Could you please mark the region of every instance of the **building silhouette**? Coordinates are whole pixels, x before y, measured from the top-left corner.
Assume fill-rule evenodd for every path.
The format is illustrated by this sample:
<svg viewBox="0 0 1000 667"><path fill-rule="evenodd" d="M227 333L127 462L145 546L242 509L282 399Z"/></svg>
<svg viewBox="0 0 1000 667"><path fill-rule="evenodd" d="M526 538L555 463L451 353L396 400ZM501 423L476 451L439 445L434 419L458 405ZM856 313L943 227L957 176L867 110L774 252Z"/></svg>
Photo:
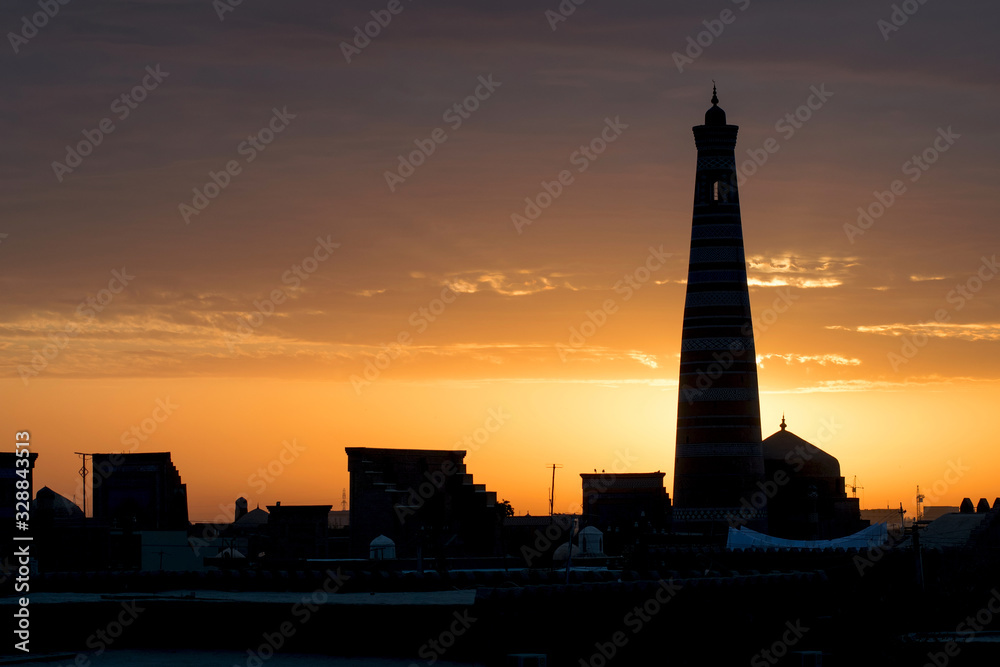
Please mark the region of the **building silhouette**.
<svg viewBox="0 0 1000 667"><path fill-rule="evenodd" d="M189 527L186 487L172 462L170 452L155 453L131 453L93 454L93 518L119 530L185 530Z"/></svg>
<svg viewBox="0 0 1000 667"><path fill-rule="evenodd" d="M697 156L690 256L682 332L672 517L678 530L724 535L728 519L740 511L743 501L757 491L765 473L762 453L757 371L734 153L739 126L728 124L713 87L712 107L705 114L705 124L693 127ZM742 514L749 528L766 531L766 506Z"/></svg>
<svg viewBox="0 0 1000 667"><path fill-rule="evenodd" d="M265 553L269 559L304 559L327 558L329 554L328 546L329 516L332 505L282 505L278 503L267 506L268 514L267 533L269 540Z"/></svg>
<svg viewBox="0 0 1000 667"><path fill-rule="evenodd" d="M667 532L671 527L671 509L670 498L664 486L665 473L659 471L644 473L581 473L582 483L582 517L585 525L600 530L607 545L606 553L618 555L627 546L634 543L644 535Z"/></svg>
<svg viewBox="0 0 1000 667"><path fill-rule="evenodd" d="M844 478L840 473L840 465L838 459L789 431L783 416L779 431L764 439L762 445L767 483L769 534L781 538L803 540L825 540L847 536L868 527L871 522L861 519L859 499L847 497Z"/></svg>
<svg viewBox="0 0 1000 667"><path fill-rule="evenodd" d="M353 557L368 558L372 540L383 535L394 542L398 558L412 558L419 554L440 558L446 556L495 555L499 547L499 530L501 523L497 510L496 493L487 491L484 484L475 484L464 463L465 450L431 450L346 447L350 480L350 551Z"/></svg>
<svg viewBox="0 0 1000 667"><path fill-rule="evenodd" d="M44 486L38 491L32 504L32 529L37 547L34 553L38 561L39 572L95 570L103 568L108 560L109 529L86 519L81 508L71 500Z"/></svg>

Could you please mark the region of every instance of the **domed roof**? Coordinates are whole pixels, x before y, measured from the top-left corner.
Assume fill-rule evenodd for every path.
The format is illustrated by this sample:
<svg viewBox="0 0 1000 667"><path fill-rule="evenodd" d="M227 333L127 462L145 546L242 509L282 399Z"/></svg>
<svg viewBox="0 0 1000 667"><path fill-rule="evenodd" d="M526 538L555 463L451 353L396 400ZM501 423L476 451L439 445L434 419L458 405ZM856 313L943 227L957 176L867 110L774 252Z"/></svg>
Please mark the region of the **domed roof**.
<svg viewBox="0 0 1000 667"><path fill-rule="evenodd" d="M705 114L705 125L719 125L723 126L727 124L726 115L725 111L718 106L718 99L715 86L713 84L713 95L711 101L713 105Z"/></svg>
<svg viewBox="0 0 1000 667"><path fill-rule="evenodd" d="M555 551L552 557L554 561L563 561L567 560L568 555L570 552L570 546L566 543L562 543ZM571 545L571 551L572 557L576 557L582 555L580 548L575 545Z"/></svg>
<svg viewBox="0 0 1000 667"><path fill-rule="evenodd" d="M806 476L823 477L840 477L840 467L838 459L787 430L784 417L780 425L780 430L762 441L763 458L767 461L781 460L795 468L802 467L795 474Z"/></svg>
<svg viewBox="0 0 1000 667"><path fill-rule="evenodd" d="M37 492L36 497L32 502L33 509L51 512L51 518L68 519L84 519L83 512L75 503L58 493L45 486Z"/></svg>
<svg viewBox="0 0 1000 667"><path fill-rule="evenodd" d="M259 508L254 509L248 512L234 522L234 525L241 526L250 526L268 524L269 515L267 511Z"/></svg>

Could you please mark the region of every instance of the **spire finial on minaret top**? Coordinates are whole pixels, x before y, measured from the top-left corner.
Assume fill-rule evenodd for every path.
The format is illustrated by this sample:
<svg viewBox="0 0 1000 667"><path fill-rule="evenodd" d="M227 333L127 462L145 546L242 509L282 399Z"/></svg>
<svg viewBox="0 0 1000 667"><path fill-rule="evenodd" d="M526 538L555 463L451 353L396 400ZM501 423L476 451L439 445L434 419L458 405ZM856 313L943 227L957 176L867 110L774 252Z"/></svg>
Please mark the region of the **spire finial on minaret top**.
<svg viewBox="0 0 1000 667"><path fill-rule="evenodd" d="M726 125L726 115L724 110L718 106L718 101L717 90L713 79L713 94L711 99L712 105L706 113L705 118L705 125L724 126Z"/></svg>
<svg viewBox="0 0 1000 667"><path fill-rule="evenodd" d="M783 432L786 428L785 416L783 412L782 419L780 424L780 428Z"/></svg>

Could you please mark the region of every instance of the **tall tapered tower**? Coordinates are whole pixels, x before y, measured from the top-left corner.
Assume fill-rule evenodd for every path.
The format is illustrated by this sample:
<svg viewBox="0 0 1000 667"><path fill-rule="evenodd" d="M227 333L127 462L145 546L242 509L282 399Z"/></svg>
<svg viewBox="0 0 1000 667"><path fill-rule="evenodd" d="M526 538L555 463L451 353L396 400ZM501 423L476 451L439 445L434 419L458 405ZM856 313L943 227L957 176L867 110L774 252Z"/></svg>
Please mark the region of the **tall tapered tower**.
<svg viewBox="0 0 1000 667"><path fill-rule="evenodd" d="M713 87L712 107L705 114L705 124L693 127L697 154L697 163L689 269L683 322L673 500L673 515L679 529L701 530L724 536L726 524L740 523L759 530L766 529L766 509L758 483L764 478L757 371L734 155L738 126L728 124Z"/></svg>

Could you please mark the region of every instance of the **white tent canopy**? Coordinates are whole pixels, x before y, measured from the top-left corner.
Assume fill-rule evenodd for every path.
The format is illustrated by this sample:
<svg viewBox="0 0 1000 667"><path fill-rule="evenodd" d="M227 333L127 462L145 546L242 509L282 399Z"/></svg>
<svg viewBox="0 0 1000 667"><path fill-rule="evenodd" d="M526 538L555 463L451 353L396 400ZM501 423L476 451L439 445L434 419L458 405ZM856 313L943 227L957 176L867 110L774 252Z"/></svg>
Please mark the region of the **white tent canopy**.
<svg viewBox="0 0 1000 667"><path fill-rule="evenodd" d="M852 535L829 540L791 540L770 536L741 526L740 529L729 527L727 549L774 548L827 549L834 548L871 548L884 544L887 539L887 529L885 523L876 523Z"/></svg>

